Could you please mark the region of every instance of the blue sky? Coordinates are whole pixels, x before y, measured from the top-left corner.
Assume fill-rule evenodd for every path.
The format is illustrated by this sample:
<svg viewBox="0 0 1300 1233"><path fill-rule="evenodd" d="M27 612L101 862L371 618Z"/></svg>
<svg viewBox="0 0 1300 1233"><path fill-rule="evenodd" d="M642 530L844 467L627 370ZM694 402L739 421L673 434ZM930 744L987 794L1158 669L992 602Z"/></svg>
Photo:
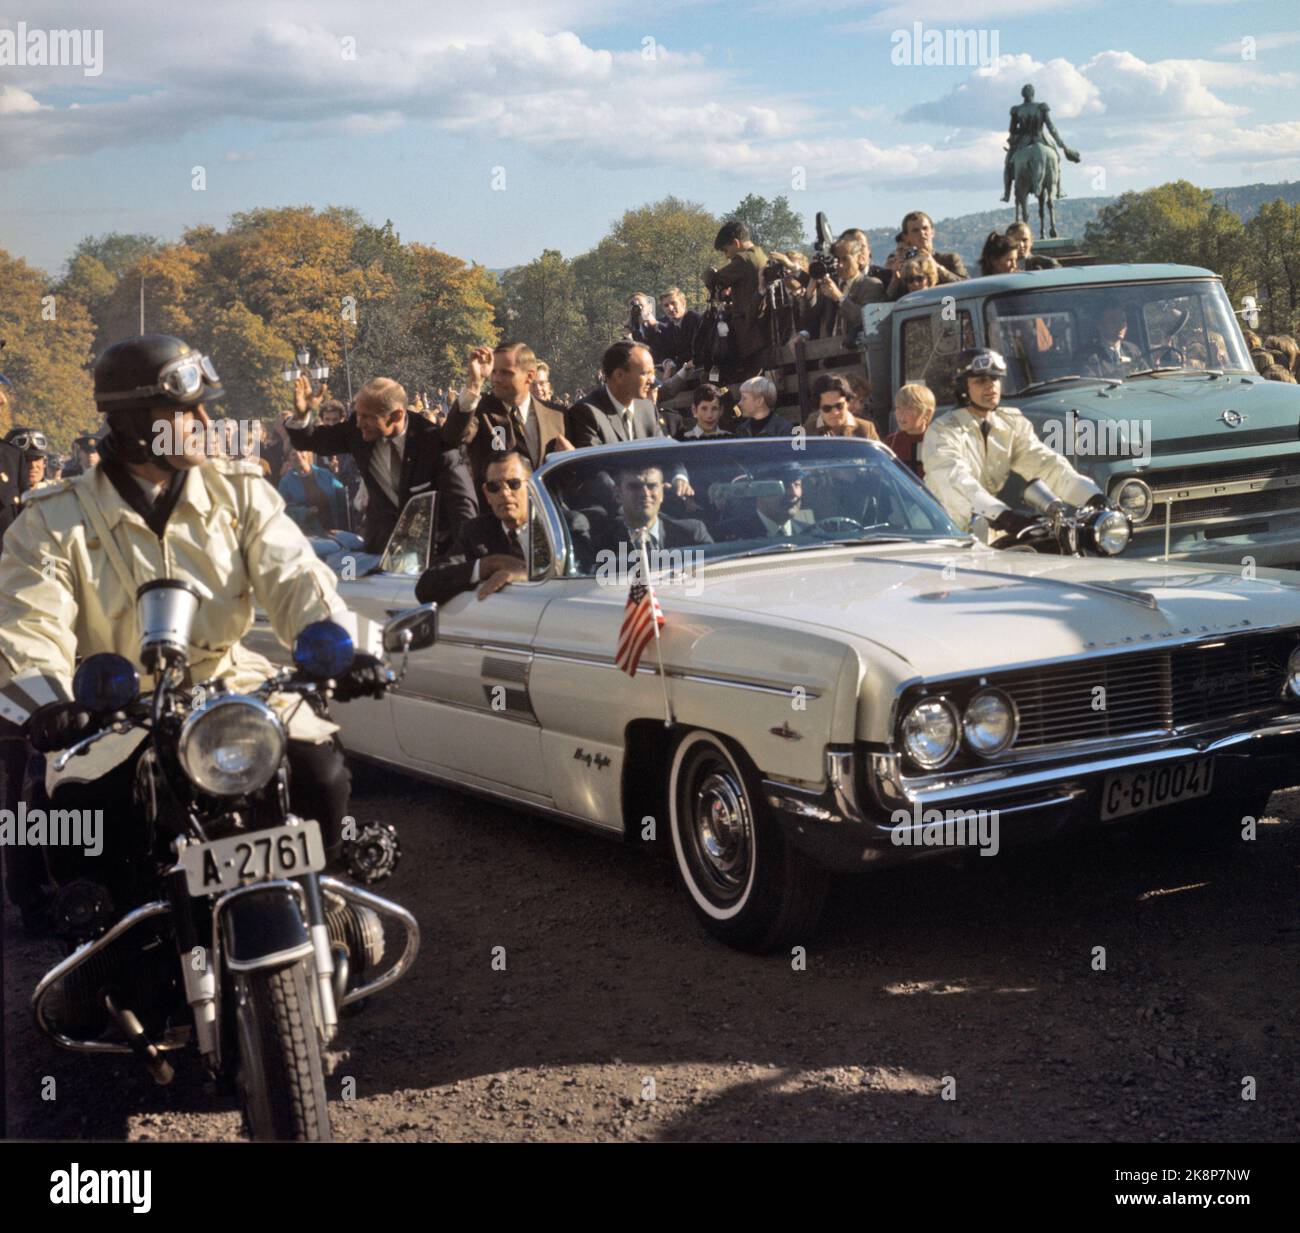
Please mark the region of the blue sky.
<svg viewBox="0 0 1300 1233"><path fill-rule="evenodd" d="M286 204L350 205L378 223L390 217L402 235L499 269L556 247L570 257L592 246L624 210L673 192L722 214L748 192L786 196L807 217L824 208L835 227L890 225L913 207L940 217L996 207L1007 112L1027 80L1050 105L1062 135L1084 158L1065 172L1071 196L1109 195L1183 176L1205 186L1300 179L1300 3L1290 0L910 0L655 0L484 0L480 3L336 0L39 2L18 13L0 0L0 60L6 30L101 29L103 70L0 63L0 247L55 273L79 237L118 229L175 238L187 224L223 224L233 211ZM895 64L918 20L926 31L983 30L991 64ZM193 168L203 167L205 188L195 190Z"/></svg>

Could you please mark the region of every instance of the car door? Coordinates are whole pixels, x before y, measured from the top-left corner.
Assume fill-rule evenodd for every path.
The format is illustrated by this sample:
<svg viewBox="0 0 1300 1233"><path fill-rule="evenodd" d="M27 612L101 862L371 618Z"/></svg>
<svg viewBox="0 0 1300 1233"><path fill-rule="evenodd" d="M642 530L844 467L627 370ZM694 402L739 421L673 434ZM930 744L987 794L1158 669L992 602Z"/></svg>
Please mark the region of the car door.
<svg viewBox="0 0 1300 1233"><path fill-rule="evenodd" d="M401 688L392 695L398 742L404 756L431 773L473 786L502 791L531 803L550 803L539 728L529 691L534 641L542 614L554 595L553 583L545 580L550 551L540 519L534 517L530 539L534 549L529 581L514 582L480 602L473 587L439 606L437 641L432 648L412 656Z"/></svg>

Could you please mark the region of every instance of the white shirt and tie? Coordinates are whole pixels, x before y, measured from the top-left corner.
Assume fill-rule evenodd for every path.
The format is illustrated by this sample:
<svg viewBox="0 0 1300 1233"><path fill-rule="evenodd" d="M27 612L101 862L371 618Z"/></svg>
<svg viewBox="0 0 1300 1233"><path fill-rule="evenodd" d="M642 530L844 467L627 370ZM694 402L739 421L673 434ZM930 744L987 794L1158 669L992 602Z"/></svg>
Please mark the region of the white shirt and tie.
<svg viewBox="0 0 1300 1233"><path fill-rule="evenodd" d="M606 386L606 391L617 414L621 417L626 437L630 441L636 439L634 410L632 406L622 404Z"/></svg>
<svg viewBox="0 0 1300 1233"><path fill-rule="evenodd" d="M405 431L376 441L369 464L369 472L397 509L401 509L400 490L401 473L407 435Z"/></svg>
<svg viewBox="0 0 1300 1233"><path fill-rule="evenodd" d="M516 410L523 424L526 452L534 464L540 464L542 457L541 452L540 427L532 405L531 394L525 394L524 399L516 408L507 407L512 424L517 428L515 424L515 414ZM467 415L471 415L476 411L481 399L481 395L473 396L463 389L458 396L458 408Z"/></svg>
<svg viewBox="0 0 1300 1233"><path fill-rule="evenodd" d="M530 523L527 519L524 524L517 528L513 528L503 522L499 523L508 541L514 535L522 551L522 561L526 569L530 558ZM476 585L481 581L480 572L481 559L474 562L471 574L471 583Z"/></svg>

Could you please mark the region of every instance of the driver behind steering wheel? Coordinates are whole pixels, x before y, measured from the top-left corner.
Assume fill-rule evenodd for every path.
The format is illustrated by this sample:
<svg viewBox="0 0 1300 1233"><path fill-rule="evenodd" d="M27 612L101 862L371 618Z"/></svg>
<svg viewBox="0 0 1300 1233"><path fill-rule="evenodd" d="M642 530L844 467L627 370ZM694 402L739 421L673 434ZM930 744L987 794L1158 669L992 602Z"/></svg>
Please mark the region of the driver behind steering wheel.
<svg viewBox="0 0 1300 1233"><path fill-rule="evenodd" d="M1039 439L1028 419L1018 409L1000 405L1002 380L1008 370L1001 354L988 348L966 348L958 355L954 386L959 407L934 421L920 446L926 484L958 526L990 542L991 530L1015 536L1034 524L1036 518L1013 509L997 497L1013 472L1027 481L1041 479L1060 497L1073 505L1104 506L1105 499L1097 485Z"/></svg>

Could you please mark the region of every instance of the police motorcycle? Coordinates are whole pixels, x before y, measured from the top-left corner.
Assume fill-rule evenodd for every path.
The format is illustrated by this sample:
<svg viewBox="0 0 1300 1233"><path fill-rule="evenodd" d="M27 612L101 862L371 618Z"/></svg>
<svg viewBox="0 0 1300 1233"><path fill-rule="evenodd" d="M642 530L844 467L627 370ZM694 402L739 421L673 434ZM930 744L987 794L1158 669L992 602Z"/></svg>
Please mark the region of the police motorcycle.
<svg viewBox="0 0 1300 1233"><path fill-rule="evenodd" d="M255 1139L328 1140L331 1136L325 1081L339 1033L340 1012L391 985L410 969L420 944L417 921L407 910L359 885L328 875L320 825L289 810L286 726L267 702L273 693L323 712L335 682L355 658L352 639L341 626L324 620L305 627L294 643L293 664L247 694L233 693L214 680L192 690L182 687L198 594L182 581L158 580L140 587L141 664L158 680L153 695L141 695L138 672L128 659L108 652L87 657L73 678L75 699L107 726L58 755L53 770L60 772L110 734L141 733L132 812L142 832L143 893L122 914L102 886L81 877L59 888L55 925L71 950L36 986L32 1006L38 1027L60 1047L91 1053L135 1053L159 1085L172 1082L171 1053L184 1048L196 1052L209 1078L239 1091L248 1132ZM401 852L393 826L372 823L345 837L344 856L353 879L370 886L392 874ZM383 651L402 660L377 686L381 693L401 681L409 654L434 643L437 610L425 605L397 615L383 627ZM385 921L400 939L400 953L385 965Z"/></svg>
<svg viewBox="0 0 1300 1233"><path fill-rule="evenodd" d="M1085 506L1075 507L1059 498L1043 480L1035 480L1025 485L1022 500L1033 516L1025 527L994 540L991 545L995 549L1081 557L1109 557L1121 555L1129 545L1133 532L1133 523L1124 511L1099 503L1100 498Z"/></svg>

